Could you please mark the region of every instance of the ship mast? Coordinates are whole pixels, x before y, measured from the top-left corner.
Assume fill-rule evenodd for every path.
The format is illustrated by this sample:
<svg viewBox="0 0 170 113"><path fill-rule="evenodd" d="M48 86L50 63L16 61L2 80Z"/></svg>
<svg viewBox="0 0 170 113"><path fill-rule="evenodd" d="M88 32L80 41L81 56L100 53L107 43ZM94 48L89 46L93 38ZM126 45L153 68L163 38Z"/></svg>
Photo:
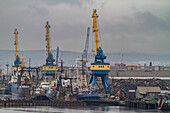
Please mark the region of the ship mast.
<svg viewBox="0 0 170 113"><path fill-rule="evenodd" d="M48 24L49 22L47 20L46 24L45 29L46 27L46 35L47 47L47 59L50 53L50 44L49 31L50 25Z"/></svg>
<svg viewBox="0 0 170 113"><path fill-rule="evenodd" d="M96 54L97 56L97 52L99 48L99 44L98 33L97 20L98 16L96 12L96 10L95 8L93 15L92 14L93 22L93 30L94 28L93 32L95 32L95 38L96 44L95 42L96 48L95 47L96 50Z"/></svg>
<svg viewBox="0 0 170 113"><path fill-rule="evenodd" d="M18 32L16 27L15 29L15 33L14 31L15 37L15 44L14 42L15 48L15 60L17 58L18 54L18 36L17 38Z"/></svg>
<svg viewBox="0 0 170 113"><path fill-rule="evenodd" d="M22 68L26 66L25 65L26 61L23 61L27 58L23 58L23 53L22 55L21 62L21 66Z"/></svg>

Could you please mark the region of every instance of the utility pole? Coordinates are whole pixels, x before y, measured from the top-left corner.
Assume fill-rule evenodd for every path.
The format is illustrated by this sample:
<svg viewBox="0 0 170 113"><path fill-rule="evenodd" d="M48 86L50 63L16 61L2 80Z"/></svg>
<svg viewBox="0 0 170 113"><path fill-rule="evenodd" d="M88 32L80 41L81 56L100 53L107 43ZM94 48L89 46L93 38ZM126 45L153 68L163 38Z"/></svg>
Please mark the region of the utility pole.
<svg viewBox="0 0 170 113"><path fill-rule="evenodd" d="M8 78L8 68L9 64L6 64L7 69L7 73L6 77Z"/></svg>
<svg viewBox="0 0 170 113"><path fill-rule="evenodd" d="M31 59L30 57L29 59L29 76L31 79L30 71Z"/></svg>
<svg viewBox="0 0 170 113"><path fill-rule="evenodd" d="M8 75L8 68L9 64L6 64L7 68L7 77Z"/></svg>

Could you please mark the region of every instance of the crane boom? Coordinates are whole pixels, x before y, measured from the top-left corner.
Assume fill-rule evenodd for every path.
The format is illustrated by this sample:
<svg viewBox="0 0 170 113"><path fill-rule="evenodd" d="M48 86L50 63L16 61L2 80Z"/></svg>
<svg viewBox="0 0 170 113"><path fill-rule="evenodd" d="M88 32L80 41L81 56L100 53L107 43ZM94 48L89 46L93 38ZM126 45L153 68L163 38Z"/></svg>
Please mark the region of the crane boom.
<svg viewBox="0 0 170 113"><path fill-rule="evenodd" d="M97 20L98 16L96 12L97 12L96 9L95 9L93 13L93 17L92 15L93 21L93 30L94 28L93 32L95 33L95 42L96 48L95 46L96 54L97 56L97 52L99 48L99 44L98 33Z"/></svg>
<svg viewBox="0 0 170 113"><path fill-rule="evenodd" d="M82 59L84 67L85 65L86 67L87 57L89 44L89 39L90 27L88 27L87 32L87 36L85 46L85 50L84 48Z"/></svg>
<svg viewBox="0 0 170 113"><path fill-rule="evenodd" d="M47 58L49 56L50 52L50 42L49 31L50 25L48 24L49 22L47 20L46 24L45 29L46 27L46 35L47 47Z"/></svg>
<svg viewBox="0 0 170 113"><path fill-rule="evenodd" d="M18 36L17 38L18 32L16 27L15 29L15 33L14 31L15 37L15 44L14 42L15 48L15 60L17 58L18 54Z"/></svg>
<svg viewBox="0 0 170 113"><path fill-rule="evenodd" d="M88 51L89 43L89 39L90 27L88 27L87 31L87 35L85 47L85 50Z"/></svg>

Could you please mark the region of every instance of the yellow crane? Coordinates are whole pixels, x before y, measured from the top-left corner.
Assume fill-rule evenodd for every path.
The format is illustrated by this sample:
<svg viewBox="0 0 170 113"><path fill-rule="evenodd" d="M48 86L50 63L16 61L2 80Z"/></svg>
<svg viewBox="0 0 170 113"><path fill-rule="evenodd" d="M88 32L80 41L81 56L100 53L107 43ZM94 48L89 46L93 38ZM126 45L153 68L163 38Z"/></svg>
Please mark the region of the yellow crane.
<svg viewBox="0 0 170 113"><path fill-rule="evenodd" d="M55 65L54 64L55 59L54 59L52 54L50 50L50 40L49 33L50 31L49 30L50 26L48 21L47 21L45 26L46 30L46 35L47 47L46 45L47 49L47 54L46 63L47 64L43 65L43 74L44 72L43 77L46 75L47 76L53 76L55 80L56 77L56 75L58 68L58 67L59 66Z"/></svg>
<svg viewBox="0 0 170 113"><path fill-rule="evenodd" d="M20 71L22 66L22 61L21 63L20 58L18 54L18 32L16 27L14 32L15 36L15 43L14 41L15 49L15 58L14 65L12 67L12 72L13 70L15 75L16 71Z"/></svg>
<svg viewBox="0 0 170 113"><path fill-rule="evenodd" d="M106 59L106 57L103 53L103 51L100 45L99 44L98 31L97 20L98 16L96 12L97 12L96 9L93 12L92 19L93 17L93 31L95 34L95 50L96 48L95 54L96 52L95 56L95 60L93 64L92 62L90 67L92 74L89 84L90 83L92 83L93 81L92 88L94 91L94 87L96 82L97 77L101 77L102 82L106 93L107 93L107 89L105 85L105 83L107 84L109 91L110 95L112 95L109 83L107 76L110 71L110 63L106 63L105 64L104 59Z"/></svg>

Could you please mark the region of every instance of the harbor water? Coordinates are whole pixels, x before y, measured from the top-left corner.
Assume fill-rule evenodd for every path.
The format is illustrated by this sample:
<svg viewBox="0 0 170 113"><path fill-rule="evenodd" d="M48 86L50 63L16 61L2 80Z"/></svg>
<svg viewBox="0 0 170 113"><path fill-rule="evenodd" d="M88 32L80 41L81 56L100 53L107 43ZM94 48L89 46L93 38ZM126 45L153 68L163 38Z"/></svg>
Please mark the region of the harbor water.
<svg viewBox="0 0 170 113"><path fill-rule="evenodd" d="M5 108L5 107L0 108L0 113L36 113L34 112L39 113L146 113L144 112L151 113L168 113L168 111L164 111L151 109L131 109L126 107L118 106L94 106L78 108L61 108L46 106L35 106L33 107L9 107Z"/></svg>
<svg viewBox="0 0 170 113"><path fill-rule="evenodd" d="M169 113L169 111L165 111L156 109L143 109L131 108L123 106L90 106L82 107L78 106L70 107L60 107L44 106L16 106L14 107L0 107L0 113L145 113L143 112L152 113ZM7 95L0 95L1 100L2 99L6 98L15 99L22 99L20 98L15 96Z"/></svg>

